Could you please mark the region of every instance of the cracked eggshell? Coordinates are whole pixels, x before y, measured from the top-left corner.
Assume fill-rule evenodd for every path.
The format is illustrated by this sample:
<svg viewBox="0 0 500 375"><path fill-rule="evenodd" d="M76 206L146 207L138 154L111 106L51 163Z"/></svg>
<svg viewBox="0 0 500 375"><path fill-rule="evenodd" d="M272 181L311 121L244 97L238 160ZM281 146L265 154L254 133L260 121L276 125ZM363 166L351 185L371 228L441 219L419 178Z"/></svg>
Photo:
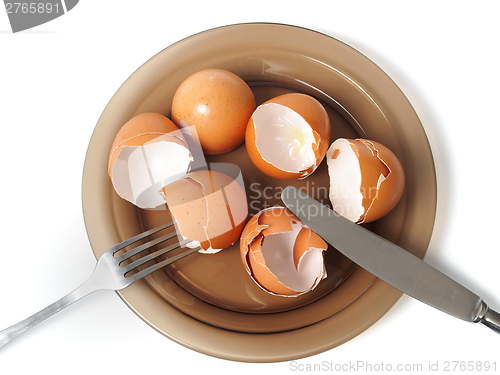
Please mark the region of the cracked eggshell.
<svg viewBox="0 0 500 375"><path fill-rule="evenodd" d="M255 109L255 99L252 91L245 81L231 72L221 69L206 69L193 74L183 81L174 94L171 112L173 121L181 128L184 124L196 127L200 143L205 154L214 155L226 153L238 147L244 140L246 126L251 115Z"/></svg>
<svg viewBox="0 0 500 375"><path fill-rule="evenodd" d="M246 147L251 160L263 173L278 179L301 179L310 175L319 165L325 156L330 140L331 129L328 115L321 103L309 95L298 93L292 93L276 97L260 105L254 112L248 123L245 138Z"/></svg>
<svg viewBox="0 0 500 375"><path fill-rule="evenodd" d="M404 172L400 162L393 152L383 145L374 141L363 139L345 139L341 138L332 143L327 153L327 161L330 180L330 189L329 194L333 209L341 215L356 223L366 223L379 219L391 211L399 201L403 193L405 182Z"/></svg>
<svg viewBox="0 0 500 375"><path fill-rule="evenodd" d="M152 209L165 203L163 196L159 193L160 189L167 184L185 174L189 171L193 158L186 144L185 138L177 126L169 119L159 114L153 113L143 113L132 118L119 130L112 145L108 163L108 172L115 190L119 196L143 209Z"/></svg>
<svg viewBox="0 0 500 375"><path fill-rule="evenodd" d="M327 276L324 262L323 253L327 248L327 244L315 233L288 210L282 207L270 207L259 212L248 221L241 235L240 242L240 253L245 268L257 285L270 294L289 297L298 296L313 289Z"/></svg>
<svg viewBox="0 0 500 375"><path fill-rule="evenodd" d="M199 253L215 253L232 245L238 240L248 217L248 206L245 191L239 183L230 177L220 172L209 170L199 170L190 173L163 188L162 192L165 196L168 207L175 221L178 232L182 237L193 241L193 247L199 244L202 248Z"/></svg>

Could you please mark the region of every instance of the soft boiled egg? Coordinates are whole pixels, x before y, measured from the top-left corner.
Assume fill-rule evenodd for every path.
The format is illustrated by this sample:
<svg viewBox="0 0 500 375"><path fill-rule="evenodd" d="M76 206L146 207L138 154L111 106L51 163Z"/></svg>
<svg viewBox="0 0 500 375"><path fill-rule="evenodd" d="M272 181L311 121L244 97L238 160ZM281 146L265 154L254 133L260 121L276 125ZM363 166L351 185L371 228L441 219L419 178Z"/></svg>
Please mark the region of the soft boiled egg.
<svg viewBox="0 0 500 375"><path fill-rule="evenodd" d="M244 142L246 126L251 115L255 109L255 99L253 93L247 83L241 78L231 72L221 69L206 69L193 74L183 81L176 91L172 102L171 117L175 124L180 127L189 126L195 126L204 153L208 155L222 154L231 151Z"/></svg>
<svg viewBox="0 0 500 375"><path fill-rule="evenodd" d="M119 196L141 208L148 209L158 207L166 202L160 192L161 188L189 171L193 158L183 134L173 122L164 116L156 113L143 113L132 118L119 130L112 145L108 163L108 172L115 190Z"/></svg>
<svg viewBox="0 0 500 375"><path fill-rule="evenodd" d="M259 212L250 219L242 232L240 240L240 247L241 257L246 270L253 280L264 290L271 294L291 297L303 294L315 288L326 275L326 270L324 264L323 251L327 250L327 244L315 233L288 210L282 207L270 207Z"/></svg>
<svg viewBox="0 0 500 375"><path fill-rule="evenodd" d="M168 208L175 222L176 228L181 237L193 241L186 246L191 247L201 246L200 253L215 253L232 245L238 240L248 217L248 207L246 195L244 189L237 181L225 174L217 171L204 169L191 172L163 188L162 192L165 196Z"/></svg>
<svg viewBox="0 0 500 375"><path fill-rule="evenodd" d="M246 130L245 141L248 154L253 163L266 175L279 179L291 179L304 178L313 173L325 156L330 140L331 127L328 115L321 103L309 95L298 93L291 93L276 97L265 102L256 109L250 119Z"/></svg>
<svg viewBox="0 0 500 375"><path fill-rule="evenodd" d="M363 139L357 139L353 140L340 138L333 142L327 153L327 162L330 181L329 197L334 210L341 215L356 223L367 223L378 219L390 212L397 204L403 193L405 182L404 172L400 162L393 152L383 145L374 141Z"/></svg>

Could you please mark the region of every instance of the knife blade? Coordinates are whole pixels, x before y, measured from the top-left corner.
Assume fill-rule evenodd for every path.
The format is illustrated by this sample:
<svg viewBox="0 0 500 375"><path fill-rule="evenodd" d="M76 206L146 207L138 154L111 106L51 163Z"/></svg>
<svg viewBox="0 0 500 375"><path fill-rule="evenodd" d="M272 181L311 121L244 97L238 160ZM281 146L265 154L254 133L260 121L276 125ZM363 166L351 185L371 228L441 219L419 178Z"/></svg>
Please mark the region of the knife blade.
<svg viewBox="0 0 500 375"><path fill-rule="evenodd" d="M470 322L480 322L500 334L500 314L490 308L479 296L419 258L404 249L359 225L350 221L295 187L289 186L282 191L281 199L288 209L292 212L316 233L341 253L372 274L408 295L431 306L458 318Z"/></svg>

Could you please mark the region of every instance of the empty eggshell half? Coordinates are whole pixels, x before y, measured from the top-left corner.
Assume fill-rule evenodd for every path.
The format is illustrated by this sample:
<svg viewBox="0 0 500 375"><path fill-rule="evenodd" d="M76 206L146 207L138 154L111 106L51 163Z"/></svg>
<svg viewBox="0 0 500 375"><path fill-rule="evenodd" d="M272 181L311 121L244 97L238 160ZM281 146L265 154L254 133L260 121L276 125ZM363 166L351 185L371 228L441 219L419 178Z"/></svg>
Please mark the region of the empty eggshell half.
<svg viewBox="0 0 500 375"><path fill-rule="evenodd" d="M253 163L264 173L272 177L280 179L291 179L304 178L313 173L325 156L329 143L331 130L329 117L325 109L320 102L308 95L297 93L292 93L276 97L262 104L255 110L250 119L246 130L245 141L248 153Z"/></svg>
<svg viewBox="0 0 500 375"><path fill-rule="evenodd" d="M335 211L355 223L367 223L378 219L390 212L397 204L403 193L405 182L404 171L397 157L385 146L377 142L364 139L357 139L353 140L340 138L333 142L327 153L327 161L330 180L329 198Z"/></svg>
<svg viewBox="0 0 500 375"><path fill-rule="evenodd" d="M193 158L188 148L183 134L173 122L164 116L154 113L143 113L132 118L120 129L116 136L111 149L108 166L108 172L115 190L119 196L143 209L152 209L165 203L164 197L160 193L161 188L189 171Z"/></svg>
<svg viewBox="0 0 500 375"><path fill-rule="evenodd" d="M270 207L259 212L250 219L242 232L240 240L240 252L245 268L254 281L264 290L271 294L290 297L303 294L315 288L326 275L326 269L324 265L323 251L327 250L327 244L315 233L288 210L282 207Z"/></svg>
<svg viewBox="0 0 500 375"><path fill-rule="evenodd" d="M183 239L188 239L192 241L189 247L201 246L200 253L215 253L232 245L238 240L248 217L248 205L244 189L236 180L221 172L206 169L191 172L161 189L176 225L176 229Z"/></svg>

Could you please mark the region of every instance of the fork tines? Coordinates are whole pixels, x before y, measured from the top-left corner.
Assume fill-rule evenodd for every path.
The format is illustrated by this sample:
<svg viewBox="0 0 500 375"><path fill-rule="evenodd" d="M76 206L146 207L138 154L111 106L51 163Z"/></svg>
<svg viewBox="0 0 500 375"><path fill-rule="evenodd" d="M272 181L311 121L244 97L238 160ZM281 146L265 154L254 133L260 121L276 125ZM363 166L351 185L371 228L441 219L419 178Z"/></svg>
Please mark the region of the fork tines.
<svg viewBox="0 0 500 375"><path fill-rule="evenodd" d="M193 241L186 239L181 240L175 243L154 251L137 259L132 259L132 257L137 256L141 253L179 235L175 230L142 244L119 255L116 255L118 252L133 244L150 236L160 232L173 226L174 222L169 222L141 233L118 244L111 248L106 252L114 258L122 270L125 277L130 278L130 282L137 280L188 255L200 250L201 248L198 246L194 248L187 248L182 252L176 255L163 260L135 273L130 272L135 270L142 265L174 250L187 245ZM125 265L124 262L129 259L133 261Z"/></svg>

